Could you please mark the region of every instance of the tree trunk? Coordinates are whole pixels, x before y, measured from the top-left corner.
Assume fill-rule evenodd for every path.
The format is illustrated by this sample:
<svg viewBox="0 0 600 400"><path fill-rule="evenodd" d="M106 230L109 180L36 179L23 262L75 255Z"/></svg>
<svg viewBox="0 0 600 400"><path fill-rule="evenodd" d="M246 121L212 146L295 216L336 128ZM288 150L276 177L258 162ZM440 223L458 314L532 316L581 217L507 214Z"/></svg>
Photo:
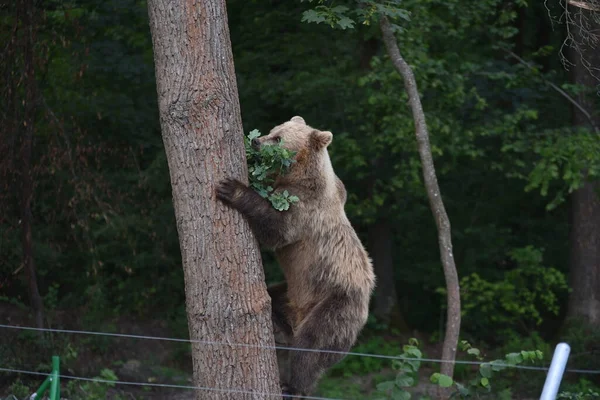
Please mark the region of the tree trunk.
<svg viewBox="0 0 600 400"><path fill-rule="evenodd" d="M270 399L274 393L281 393L278 381L278 371L274 349L262 346L274 346L270 300L266 290L259 248L246 222L239 213L216 201L214 184L227 175L248 182L240 110L225 4L225 0L149 0L148 6L153 43L161 128L169 166L177 225L183 264L190 339L221 342L229 345L194 343L192 349L195 386L211 389L197 391L197 399Z"/></svg>
<svg viewBox="0 0 600 400"><path fill-rule="evenodd" d="M423 171L424 182L430 205L438 231L438 240L441 259L446 282L447 296L447 319L445 336L442 355L441 373L452 377L453 373L461 322L459 281L452 250L450 221L445 210L438 184L429 143L429 137L425 117L419 95L417 85L412 69L403 58L399 50L396 40L386 17L381 14L380 21L383 39L392 63L404 80L405 88L407 92L414 120L417 143Z"/></svg>
<svg viewBox="0 0 600 400"><path fill-rule="evenodd" d="M43 328L43 306L42 299L39 293L33 251L32 227L33 221L31 209L31 204L33 196L32 157L35 111L36 93L35 70L33 56L33 49L34 41L33 34L34 28L33 19L34 9L33 0L23 0L20 15L22 19L24 32L24 91L25 95L24 104L24 132L21 145L21 216L23 263L28 282L30 305L33 310L37 328Z"/></svg>
<svg viewBox="0 0 600 400"><path fill-rule="evenodd" d="M569 298L568 311L568 317L581 320L594 327L600 328L600 181L586 183L571 195L570 270L570 284L572 291ZM579 93L577 100L582 108L591 113L587 115L579 108L574 108L574 121L576 125L588 128L597 133L600 125L600 116L595 107L595 89L598 81L591 73L590 68L600 68L600 49L591 47L586 48L582 45L577 50L574 55L575 66L573 72L573 76L575 83L586 86L590 89L589 93ZM577 9L576 13L581 13L583 20L587 20L592 25L583 27L579 25L571 27L577 43L585 44L584 38L592 34L598 36L600 25L597 21L597 16L592 16L593 12L583 9ZM582 58L586 60L589 65L584 65ZM581 32L580 29L585 29L589 32Z"/></svg>
<svg viewBox="0 0 600 400"><path fill-rule="evenodd" d="M591 326L600 328L600 195L600 185L596 182L586 182L583 187L574 192L571 196L571 229L570 284L572 291L569 298L568 317L574 319L580 319Z"/></svg>
<svg viewBox="0 0 600 400"><path fill-rule="evenodd" d="M386 323L393 325L404 332L408 331L408 327L399 310L398 305L398 300L395 283L393 257L393 233L391 227L388 222L383 219L379 219L374 224L369 227L368 233L369 247L370 253L373 258L375 272L377 279L377 286L374 295L374 303L373 314L380 320Z"/></svg>

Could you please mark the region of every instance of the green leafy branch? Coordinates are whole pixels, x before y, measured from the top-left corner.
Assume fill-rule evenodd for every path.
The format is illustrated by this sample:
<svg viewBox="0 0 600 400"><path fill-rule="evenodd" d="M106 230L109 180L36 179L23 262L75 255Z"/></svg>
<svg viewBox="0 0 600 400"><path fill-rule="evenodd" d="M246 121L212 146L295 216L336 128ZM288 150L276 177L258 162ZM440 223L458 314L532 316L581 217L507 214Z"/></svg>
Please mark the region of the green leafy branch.
<svg viewBox="0 0 600 400"><path fill-rule="evenodd" d="M383 394L386 394L386 397L377 398L377 400L384 400L390 398L396 400L407 400L411 398L411 394L404 388L414 386L418 379L418 373L421 363L422 353L418 347L419 344L417 339L411 338L408 344L403 346L403 351L400 355L401 359L394 360L392 365L393 369L399 371L396 377L393 381L385 381L377 385L377 390Z"/></svg>
<svg viewBox="0 0 600 400"><path fill-rule="evenodd" d="M456 388L450 397L463 399L475 397L491 393L492 389L490 381L495 373L518 365L527 362L534 362L543 359L543 354L540 350L524 351L509 353L503 358L488 362L482 362L479 366L479 370L476 376L464 384L458 382L446 375L437 372L430 375L430 381L444 388ZM411 386L415 386L418 381L418 374L421 363L422 353L418 347L418 340L411 338L408 345L403 346L403 352L400 356L402 360L394 360L393 368L399 371L394 380L382 382L377 385L377 391L386 396L376 400L392 399L397 400L406 400L411 399L411 394L406 389ZM479 361L483 360L480 350L471 346L468 342L463 340L460 344L462 350Z"/></svg>
<svg viewBox="0 0 600 400"><path fill-rule="evenodd" d="M431 377L431 381L442 387L450 387L454 385L458 391L454 394L460 398L465 398L484 394L491 393L492 389L490 380L495 373L519 365L528 361L532 363L543 359L543 353L539 350L534 350L530 351L522 350L523 351L506 354L504 358L482 363L479 366L479 373L465 384L461 384L442 374L434 373ZM482 360L480 350L471 346L468 342L464 340L460 342L461 349L478 360Z"/></svg>
<svg viewBox="0 0 600 400"><path fill-rule="evenodd" d="M273 145L263 146L258 150L254 149L251 144L252 140L259 137L262 134L257 130L252 130L244 139L248 168L250 186L262 197L270 201L273 207L279 211L284 211L289 209L290 205L299 201L298 197L291 194L286 190L277 193L272 186L277 176L285 174L294 161L295 152L289 150L281 147L281 143Z"/></svg>
<svg viewBox="0 0 600 400"><path fill-rule="evenodd" d="M355 27L355 23L358 22L364 25L368 25L380 15L384 15L393 20L399 18L409 21L409 12L399 7L400 0L391 0L383 2L379 2L368 0L357 0L358 6L354 9L341 5L327 5L324 0L306 0L310 3L317 3L314 9L310 9L303 12L302 18L302 22L313 23L323 23L328 24L331 28L352 29ZM395 29L400 29L396 25Z"/></svg>

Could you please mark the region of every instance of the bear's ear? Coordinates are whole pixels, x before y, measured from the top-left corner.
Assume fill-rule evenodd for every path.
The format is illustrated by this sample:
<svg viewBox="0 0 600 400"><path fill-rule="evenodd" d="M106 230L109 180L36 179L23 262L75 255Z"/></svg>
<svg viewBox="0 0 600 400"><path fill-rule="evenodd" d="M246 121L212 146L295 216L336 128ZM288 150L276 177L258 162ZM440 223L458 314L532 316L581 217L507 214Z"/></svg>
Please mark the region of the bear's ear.
<svg viewBox="0 0 600 400"><path fill-rule="evenodd" d="M327 131L312 130L310 137L310 144L315 150L319 150L328 146L332 142L333 136L331 132Z"/></svg>
<svg viewBox="0 0 600 400"><path fill-rule="evenodd" d="M306 125L306 123L304 119L302 117L298 116L293 116L290 121L293 122L301 124Z"/></svg>

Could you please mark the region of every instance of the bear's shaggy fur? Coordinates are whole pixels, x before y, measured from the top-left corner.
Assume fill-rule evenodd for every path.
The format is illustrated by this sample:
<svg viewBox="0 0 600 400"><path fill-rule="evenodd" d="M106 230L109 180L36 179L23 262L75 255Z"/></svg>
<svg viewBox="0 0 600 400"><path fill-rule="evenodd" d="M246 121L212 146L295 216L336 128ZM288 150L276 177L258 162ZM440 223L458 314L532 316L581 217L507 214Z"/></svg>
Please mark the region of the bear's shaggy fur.
<svg viewBox="0 0 600 400"><path fill-rule="evenodd" d="M275 210L268 201L237 180L227 179L221 182L217 189L217 198L244 214L258 240L263 246L274 250L286 278L286 283L269 287L272 303L274 328L277 342L287 346L317 350L348 352L367 320L369 301L375 281L371 260L344 212L346 193L343 183L334 173L327 149L333 138L332 133L311 128L301 117L297 116L271 130L269 135L255 139L253 145L257 147L281 142L282 146L296 152L295 162L286 174L277 178L274 187L276 191L286 190L301 200L283 212ZM343 358L343 354L299 351L278 351L283 391L293 395L309 395L323 372Z"/></svg>

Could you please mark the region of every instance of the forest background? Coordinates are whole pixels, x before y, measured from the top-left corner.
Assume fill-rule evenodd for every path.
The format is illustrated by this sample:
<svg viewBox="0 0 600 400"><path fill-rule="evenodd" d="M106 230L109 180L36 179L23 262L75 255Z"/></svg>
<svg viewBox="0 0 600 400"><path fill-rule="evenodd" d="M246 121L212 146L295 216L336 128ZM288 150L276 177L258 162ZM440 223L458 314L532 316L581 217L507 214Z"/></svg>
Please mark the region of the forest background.
<svg viewBox="0 0 600 400"><path fill-rule="evenodd" d="M401 2L399 46L416 75L429 128L441 190L452 225L454 254L461 282L463 317L461 337L479 346L489 357L527 348L544 350L547 364L554 342L567 341L572 347L571 368L600 369L600 205L597 192L600 173L599 107L596 91L599 55L580 46L573 51L567 45L586 42L565 26L563 2L483 0L469 4L455 0L408 0ZM21 3L3 3L0 12L2 46L0 174L0 312L2 323L187 337L183 277L167 164L160 133L151 39L145 1L35 1L26 30L18 24ZM245 132L268 129L298 114L312 126L335 133L330 150L334 168L348 189L347 213L375 261L378 283L370 320L355 350L397 356L408 337L419 336L428 355L438 357L445 319L444 281L440 266L435 225L425 197L412 120L400 78L389 61L377 26L352 24L341 14L329 24L312 24L307 2L233 0L226 2ZM85 374L98 374L105 367L127 375L131 359L149 357L163 369L141 372L168 381L189 373L189 346L163 346L150 354L140 345L109 338L84 338L66 335L40 336L7 330L1 333L0 359L22 368L42 369L50 354L60 351L68 369ZM349 358L332 371L319 390L324 396L365 396L390 367L384 361ZM504 382L517 395L538 395L543 373L515 372ZM34 383L8 374L0 376L0 395ZM599 386L598 376L567 375L574 391ZM270 254L263 257L268 283L283 279L280 271ZM360 384L347 384L358 376L369 377ZM40 297L31 296L34 282Z"/></svg>

